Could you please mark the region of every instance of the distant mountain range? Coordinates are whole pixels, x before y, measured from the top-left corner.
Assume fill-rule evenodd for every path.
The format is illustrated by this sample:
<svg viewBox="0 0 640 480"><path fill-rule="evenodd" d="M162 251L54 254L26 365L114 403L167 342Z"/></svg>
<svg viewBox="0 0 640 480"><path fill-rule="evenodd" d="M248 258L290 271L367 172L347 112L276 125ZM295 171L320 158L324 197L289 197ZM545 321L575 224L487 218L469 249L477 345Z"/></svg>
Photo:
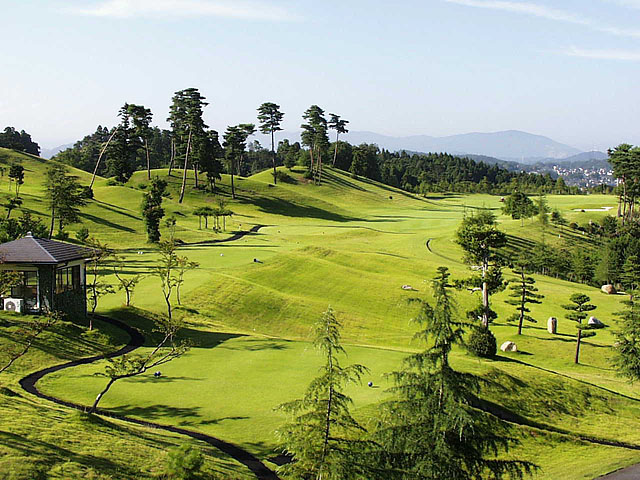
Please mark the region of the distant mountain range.
<svg viewBox="0 0 640 480"><path fill-rule="evenodd" d="M45 148L41 149L41 153L40 155L42 158L49 159L61 151L62 151L73 146L72 142L71 144L66 144L62 145L52 148L47 149Z"/></svg>
<svg viewBox="0 0 640 480"><path fill-rule="evenodd" d="M456 155L469 157L475 160L499 164L508 169L522 169L524 165L582 163L592 160L606 160L608 154L601 152L583 152L573 147L557 142L550 138L515 130L510 130L492 133L471 133L440 137L420 135L398 137L388 136L366 131L352 131L339 138L355 145L363 143L376 144L380 147L391 151L430 152L445 152ZM287 138L291 142L300 141L300 132L285 131L277 133L277 141ZM74 144L66 144L50 149L42 149L41 157L49 158ZM251 138L259 141L263 147L270 148L270 137L261 134L257 134ZM334 132L331 132L331 142L335 139Z"/></svg>
<svg viewBox="0 0 640 480"><path fill-rule="evenodd" d="M480 155L508 161L513 161L526 164L536 163L548 159L563 159L584 153L578 149L555 141L547 137L514 130L492 133L471 133L440 137L422 135L398 137L388 136L366 131L352 131L340 138L353 144L368 143L376 144L381 148L393 151L404 150L418 152L445 152L457 155ZM300 141L300 132L282 132L278 134L278 139L287 138L291 141ZM270 145L270 139L263 135L255 135L264 147Z"/></svg>

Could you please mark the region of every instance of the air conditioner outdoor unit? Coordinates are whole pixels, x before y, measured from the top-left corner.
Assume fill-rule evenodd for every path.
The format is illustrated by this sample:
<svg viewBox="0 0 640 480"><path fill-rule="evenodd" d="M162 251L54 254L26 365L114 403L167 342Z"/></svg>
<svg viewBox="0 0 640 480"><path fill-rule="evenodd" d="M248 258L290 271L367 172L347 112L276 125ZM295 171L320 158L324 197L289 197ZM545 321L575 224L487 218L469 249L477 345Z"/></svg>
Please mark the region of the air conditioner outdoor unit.
<svg viewBox="0 0 640 480"><path fill-rule="evenodd" d="M23 309L23 299L13 298L5 298L3 305L4 310L14 312L21 313Z"/></svg>

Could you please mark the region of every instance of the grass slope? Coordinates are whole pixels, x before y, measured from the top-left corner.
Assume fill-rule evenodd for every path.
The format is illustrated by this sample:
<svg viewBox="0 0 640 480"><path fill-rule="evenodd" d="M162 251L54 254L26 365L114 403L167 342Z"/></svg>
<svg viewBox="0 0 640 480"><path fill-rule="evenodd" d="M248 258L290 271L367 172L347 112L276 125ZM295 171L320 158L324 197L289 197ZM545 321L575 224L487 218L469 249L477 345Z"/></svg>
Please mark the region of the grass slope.
<svg viewBox="0 0 640 480"><path fill-rule="evenodd" d="M190 325L188 333L198 344L187 356L164 367L161 381L146 377L120 382L105 399L106 408L163 423L189 426L239 444L266 459L275 451L273 431L283 420L272 408L299 395L320 364L308 341L310 325L330 303L343 323L350 361L364 363L372 369L371 380L381 388L352 387L357 415L366 421L384 397L385 373L397 367L405 353L419 347L410 341L414 328L409 321L415 312L406 301L412 296L428 297L429 281L438 266L446 264L457 278L469 274L452 236L465 212L488 207L499 215L499 197L484 195L451 195L422 198L374 182L358 180L330 168L323 186L311 186L298 171L290 173L290 181L272 185L268 171L237 181L237 201L230 200L229 178L224 177L218 190L235 213L228 230L245 230L258 223L267 227L234 243L214 244L205 242L230 235L199 229L193 209L216 201L212 196L193 189L192 175L184 204L176 203L181 171L169 177L171 197L164 202L167 213L177 215L177 236L186 243L181 252L202 266L187 275L183 293L184 307L178 311ZM640 444L633 421L638 415L637 389L615 375L610 366L611 348L621 296L607 296L597 289L538 275L538 287L546 297L542 305L534 306L532 315L540 321L518 338L514 327L499 320L492 327L499 341L516 340L521 354L500 354L496 362L480 361L459 350L453 355L456 366L494 381L482 391L484 397L523 419L528 427L511 427L522 444L511 454L537 462L544 468L536 478L588 478L640 460L637 451L591 444L577 437L589 436ZM156 258L155 249L145 244L144 228L139 216L139 203L147 181L146 172L137 172L125 187L107 186L104 178L95 182L95 200L84 210L84 220L93 235L117 248L127 257L133 272L149 274ZM559 307L573 292L587 292L598 307L595 314L610 326L584 343L580 366L572 365L575 328ZM93 374L103 366L91 364L44 378L43 390L74 401L89 403L104 381ZM608 213L578 211L616 205L613 196L549 196L548 201L571 221L596 220ZM27 167L24 208L45 215L41 181L44 163L31 157L9 154ZM513 246L528 246L542 237L537 224L498 217ZM157 280L148 275L136 290L133 302L142 311L163 312ZM145 321L133 312L121 309L122 293L105 298L99 310L136 324ZM589 248L593 239L552 228L546 233L546 242L557 243L568 237L581 248ZM502 319L513 312L502 293L495 296L494 306ZM456 296L461 313L472 306L478 298L461 292ZM552 315L560 318L559 336L546 333L546 319ZM401 290L403 284L413 285L417 292ZM151 174L166 177L166 171L158 170Z"/></svg>

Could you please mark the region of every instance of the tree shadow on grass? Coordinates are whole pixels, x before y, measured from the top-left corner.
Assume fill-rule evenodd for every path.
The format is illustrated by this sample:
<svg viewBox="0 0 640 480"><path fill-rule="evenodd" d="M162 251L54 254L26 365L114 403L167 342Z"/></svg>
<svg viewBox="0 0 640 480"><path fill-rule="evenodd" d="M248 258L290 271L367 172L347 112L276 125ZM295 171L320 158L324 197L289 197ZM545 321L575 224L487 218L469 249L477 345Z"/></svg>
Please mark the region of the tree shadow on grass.
<svg viewBox="0 0 640 480"><path fill-rule="evenodd" d="M178 424L184 417L200 418L200 407L178 407L160 404L144 406L125 405L115 406L108 409L110 411L124 416L141 418L147 421L153 421L158 420L164 424Z"/></svg>
<svg viewBox="0 0 640 480"><path fill-rule="evenodd" d="M315 218L338 222L361 221L364 219L343 215L314 206L298 204L285 199L260 196L254 197L246 197L239 194L237 197L240 202L247 204L254 204L262 213L278 215L289 217L310 218Z"/></svg>
<svg viewBox="0 0 640 480"><path fill-rule="evenodd" d="M235 343L232 345L226 345L222 348L230 350L247 351L278 350L285 350L290 348L290 346L286 344L293 343L289 340L279 339L276 340L272 339L249 338L241 342Z"/></svg>
<svg viewBox="0 0 640 480"><path fill-rule="evenodd" d="M28 438L11 432L0 431L0 445L22 452L26 456L32 457L35 453L40 455L43 461L51 465L55 464L58 460L71 461L84 465L90 465L101 471L116 471L125 474L127 478L136 478L138 472L125 464L118 464L107 458L92 455L80 454L71 450L63 448L57 445L33 438Z"/></svg>
<svg viewBox="0 0 640 480"><path fill-rule="evenodd" d="M154 331L157 327L150 313L135 307L123 308L113 311L113 315L123 322L140 330L145 338L145 347L152 347L156 345L161 338L161 333ZM242 334L221 333L195 329L191 325L186 325L179 333L179 339L188 340L192 343L193 348L214 348L230 339L247 336Z"/></svg>
<svg viewBox="0 0 640 480"><path fill-rule="evenodd" d="M117 230L124 231L130 233L135 233L136 231L130 227L126 227L97 216L84 212L80 213L80 217L88 220Z"/></svg>

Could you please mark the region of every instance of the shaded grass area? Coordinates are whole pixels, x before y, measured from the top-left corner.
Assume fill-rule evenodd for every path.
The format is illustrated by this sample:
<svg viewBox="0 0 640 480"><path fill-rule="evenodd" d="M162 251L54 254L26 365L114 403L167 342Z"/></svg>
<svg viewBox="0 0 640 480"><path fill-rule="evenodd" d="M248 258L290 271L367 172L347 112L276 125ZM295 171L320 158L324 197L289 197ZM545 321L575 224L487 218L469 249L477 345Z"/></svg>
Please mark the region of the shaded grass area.
<svg viewBox="0 0 640 480"><path fill-rule="evenodd" d="M164 432L133 426L114 420L106 420L66 409L40 400L22 392L17 382L26 373L44 366L116 349L129 339L120 330L111 328L101 322L96 322L96 329L90 334L81 326L65 322L40 337L26 356L20 359L0 379L0 477L7 479L132 478L150 479L157 478L165 469L167 449L190 443L202 450L206 457L204 472L211 478L249 478L243 467L207 444ZM2 313L0 317L1 326L0 348L5 348L12 344L15 331L25 319L19 316Z"/></svg>

